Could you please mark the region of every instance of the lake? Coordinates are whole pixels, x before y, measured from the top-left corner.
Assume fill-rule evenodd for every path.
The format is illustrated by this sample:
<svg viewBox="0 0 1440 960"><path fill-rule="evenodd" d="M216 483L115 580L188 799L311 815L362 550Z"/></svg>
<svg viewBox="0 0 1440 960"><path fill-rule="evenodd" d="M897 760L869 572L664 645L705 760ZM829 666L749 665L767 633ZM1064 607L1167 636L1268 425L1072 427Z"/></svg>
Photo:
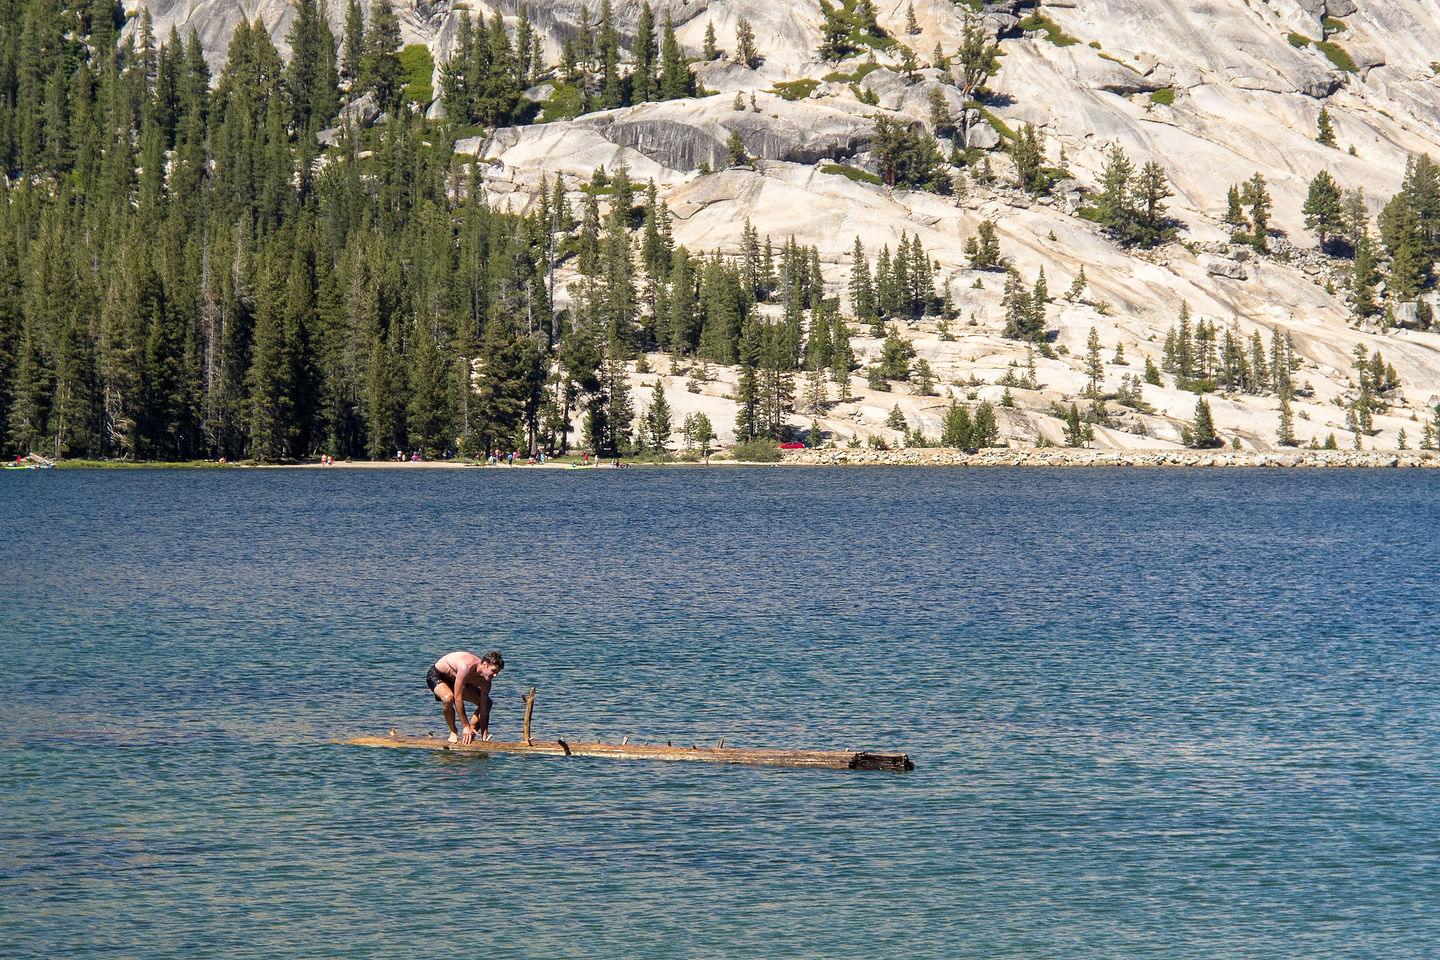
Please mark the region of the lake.
<svg viewBox="0 0 1440 960"><path fill-rule="evenodd" d="M13 471L0 481L0 895L0 937L6 957L419 957L454 951L533 958L1350 958L1434 957L1440 937L1440 656L1436 643L1438 474L1418 471L714 468L618 470ZM422 678L429 663L455 647L504 652L491 729L500 740L519 737L523 692L536 686L536 738L908 751L918 767L907 775L378 750L332 744L332 737L445 730Z"/></svg>

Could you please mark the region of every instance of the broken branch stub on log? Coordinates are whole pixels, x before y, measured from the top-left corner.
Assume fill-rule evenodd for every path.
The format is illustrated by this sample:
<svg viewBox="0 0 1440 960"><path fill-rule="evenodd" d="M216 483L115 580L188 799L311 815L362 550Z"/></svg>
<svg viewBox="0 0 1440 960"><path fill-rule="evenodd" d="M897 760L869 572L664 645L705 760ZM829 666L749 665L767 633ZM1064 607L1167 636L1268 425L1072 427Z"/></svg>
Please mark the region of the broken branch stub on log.
<svg viewBox="0 0 1440 960"><path fill-rule="evenodd" d="M536 692L536 688L532 686L527 695L523 698L526 705L523 722L523 729L522 738L524 743L528 745L532 743L530 732L531 728L531 720Z"/></svg>

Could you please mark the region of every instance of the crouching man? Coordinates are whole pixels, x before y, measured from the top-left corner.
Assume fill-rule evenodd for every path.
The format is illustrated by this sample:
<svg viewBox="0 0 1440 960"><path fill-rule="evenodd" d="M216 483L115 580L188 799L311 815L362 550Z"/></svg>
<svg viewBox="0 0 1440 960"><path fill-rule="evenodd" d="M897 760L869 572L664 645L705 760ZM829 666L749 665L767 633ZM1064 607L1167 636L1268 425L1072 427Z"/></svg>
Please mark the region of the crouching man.
<svg viewBox="0 0 1440 960"><path fill-rule="evenodd" d="M443 705L444 715L450 730L449 742L470 744L478 733L483 741L491 740L488 725L492 701L490 696L491 682L505 664L499 651L492 651L479 658L466 651L456 651L443 656L427 670L426 683L438 702ZM474 716L467 719L465 705L466 700L475 706ZM456 722L458 713L459 727Z"/></svg>

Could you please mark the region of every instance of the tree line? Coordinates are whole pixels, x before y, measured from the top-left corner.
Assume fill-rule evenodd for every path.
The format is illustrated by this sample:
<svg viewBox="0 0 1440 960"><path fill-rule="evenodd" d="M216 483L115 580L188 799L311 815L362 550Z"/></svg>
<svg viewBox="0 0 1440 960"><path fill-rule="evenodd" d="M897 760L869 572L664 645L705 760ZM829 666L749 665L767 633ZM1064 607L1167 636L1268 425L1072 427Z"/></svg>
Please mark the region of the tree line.
<svg viewBox="0 0 1440 960"><path fill-rule="evenodd" d="M838 303L826 299L818 251L790 239L778 245L746 225L738 255L690 251L673 243L667 206L623 169L597 170L587 183L545 182L539 202L524 216L492 209L483 194L480 164L454 156L451 141L463 122L497 103L476 64L525 47L523 28L501 41L494 18L459 45L472 66L448 71L454 97L468 97L470 115L427 126L403 108L369 131L342 127L339 145L321 154L314 133L332 121L342 96L366 89L395 106L398 30L384 2L338 45L313 0L296 0L288 60L279 54L260 21L238 25L214 85L195 35L156 40L145 18L132 38L118 44L119 5L64 6L45 0L0 0L19 28L0 35L12 72L0 81L0 369L0 448L76 457L281 459L325 453L340 458L567 448L580 443L605 455L664 444L651 409L637 416L626 366L653 349L690 361L697 390L714 363L738 365L741 437L777 437L796 402L796 380L809 370L805 403L824 406L833 381L844 399L855 360ZM875 313L901 317L934 308L932 265L917 239L906 239L894 258L882 257ZM555 274L563 265L577 279L557 292ZM664 30L655 79L664 93Z"/></svg>

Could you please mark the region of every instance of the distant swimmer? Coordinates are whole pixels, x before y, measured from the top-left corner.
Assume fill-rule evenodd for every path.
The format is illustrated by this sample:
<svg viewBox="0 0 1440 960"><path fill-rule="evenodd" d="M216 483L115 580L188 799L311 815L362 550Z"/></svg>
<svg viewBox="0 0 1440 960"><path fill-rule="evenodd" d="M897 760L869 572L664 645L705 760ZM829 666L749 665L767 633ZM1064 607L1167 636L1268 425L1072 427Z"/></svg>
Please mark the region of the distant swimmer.
<svg viewBox="0 0 1440 960"><path fill-rule="evenodd" d="M490 740L488 724L492 700L490 696L491 681L505 666L500 652L492 651L479 658L466 651L455 651L444 656L429 668L426 677L427 685L444 709L444 715L450 730L449 742L471 743L478 732L483 742ZM473 718L467 719L464 704L466 700L477 707ZM458 710L460 728L455 724ZM457 698L457 692L464 692Z"/></svg>

